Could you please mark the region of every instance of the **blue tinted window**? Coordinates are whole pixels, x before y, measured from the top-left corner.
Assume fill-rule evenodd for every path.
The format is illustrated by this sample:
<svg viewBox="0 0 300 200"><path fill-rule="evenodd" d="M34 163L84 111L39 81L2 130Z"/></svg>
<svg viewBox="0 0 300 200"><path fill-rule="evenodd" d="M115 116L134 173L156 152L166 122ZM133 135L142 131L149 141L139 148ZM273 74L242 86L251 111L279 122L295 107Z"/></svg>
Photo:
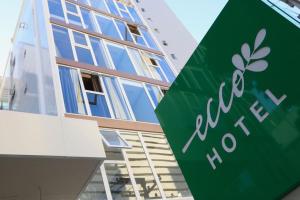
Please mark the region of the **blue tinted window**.
<svg viewBox="0 0 300 200"><path fill-rule="evenodd" d="M92 31L96 31L95 24L93 23L91 14L89 10L82 8L81 7L81 11L85 27L89 30Z"/></svg>
<svg viewBox="0 0 300 200"><path fill-rule="evenodd" d="M117 39L121 39L116 27L111 19L106 18L99 16L97 16L97 20L99 24L101 30L104 35L110 36Z"/></svg>
<svg viewBox="0 0 300 200"><path fill-rule="evenodd" d="M124 48L121 48L116 46L108 45L108 49L112 58L114 65L117 71L125 72L128 73L132 74L136 74L134 67L131 61L127 52Z"/></svg>
<svg viewBox="0 0 300 200"><path fill-rule="evenodd" d="M78 2L86 5L90 5L89 4L87 0L77 0Z"/></svg>
<svg viewBox="0 0 300 200"><path fill-rule="evenodd" d="M86 111L83 98L82 91L79 81L79 78L76 70L64 67L59 67L59 71L61 84L64 100L65 108L67 113L82 114L86 114Z"/></svg>
<svg viewBox="0 0 300 200"><path fill-rule="evenodd" d="M128 41L133 42L133 38L132 38L130 33L125 23L121 21L116 20L116 23L121 34L123 38L123 40L124 40Z"/></svg>
<svg viewBox="0 0 300 200"><path fill-rule="evenodd" d="M107 60L105 54L102 43L101 42L98 38L90 37L91 44L94 52L94 54L96 58L98 66L109 68L109 65Z"/></svg>
<svg viewBox="0 0 300 200"><path fill-rule="evenodd" d="M110 118L111 118L111 116L109 112L108 106L106 101L104 95L96 94L87 92L87 95L91 111L92 115L95 116Z"/></svg>
<svg viewBox="0 0 300 200"><path fill-rule="evenodd" d="M113 1L114 0L106 0L106 2L109 8L110 12L110 13L115 15L120 16L116 6L115 5Z"/></svg>
<svg viewBox="0 0 300 200"><path fill-rule="evenodd" d="M142 21L139 16L135 9L132 7L129 6L127 7L131 15L134 19L135 22L141 24L142 24Z"/></svg>
<svg viewBox="0 0 300 200"><path fill-rule="evenodd" d="M130 16L127 11L120 10L120 12L123 17L124 18L130 21L133 21L131 17Z"/></svg>
<svg viewBox="0 0 300 200"><path fill-rule="evenodd" d="M74 60L71 44L68 32L68 30L64 28L53 25L53 32L56 49L56 52L58 57L67 59Z"/></svg>
<svg viewBox="0 0 300 200"><path fill-rule="evenodd" d="M147 84L146 87L150 95L152 100L155 105L156 107L162 98L162 95L158 87L157 87L150 85Z"/></svg>
<svg viewBox="0 0 300 200"><path fill-rule="evenodd" d="M105 87L108 94L109 99L116 119L130 120L132 119L127 105L121 91L120 87L116 78L112 77L103 77Z"/></svg>
<svg viewBox="0 0 300 200"><path fill-rule="evenodd" d="M173 72L168 64L164 58L160 56L156 56L159 58L158 61L162 69L169 80L170 83L172 83L175 79L176 78Z"/></svg>
<svg viewBox="0 0 300 200"><path fill-rule="evenodd" d="M90 0L91 6L95 8L106 12L108 11L106 6L105 4L105 0Z"/></svg>
<svg viewBox="0 0 300 200"><path fill-rule="evenodd" d="M49 11L51 15L51 17L52 17L64 20L64 12L63 12L61 0L48 0L49 10Z"/></svg>
<svg viewBox="0 0 300 200"><path fill-rule="evenodd" d="M143 39L144 38L138 35L135 35L135 39L137 44L139 44L143 46L146 46L145 40Z"/></svg>
<svg viewBox="0 0 300 200"><path fill-rule="evenodd" d="M158 48L156 44L151 36L147 31L148 30L141 29L141 31L150 48L158 50Z"/></svg>
<svg viewBox="0 0 300 200"><path fill-rule="evenodd" d="M79 62L88 64L93 65L94 65L94 64L90 50L84 48L78 47L76 47L76 51L78 60Z"/></svg>
<svg viewBox="0 0 300 200"><path fill-rule="evenodd" d="M123 3L119 2L117 2L118 7L121 9L126 10L125 5Z"/></svg>
<svg viewBox="0 0 300 200"><path fill-rule="evenodd" d="M76 6L73 4L67 3L66 1L66 7L67 11L72 12L78 14Z"/></svg>
<svg viewBox="0 0 300 200"><path fill-rule="evenodd" d="M70 24L75 24L73 25L81 26L82 28L82 23L80 17L77 16L69 13L68 12L67 16Z"/></svg>
<svg viewBox="0 0 300 200"><path fill-rule="evenodd" d="M77 32L73 32L75 43L83 45L87 45L87 41L86 40L85 35Z"/></svg>
<svg viewBox="0 0 300 200"><path fill-rule="evenodd" d="M163 74L160 68L158 67L154 67L154 68L156 72L159 76L160 78L159 79L163 81L168 82L164 75Z"/></svg>
<svg viewBox="0 0 300 200"><path fill-rule="evenodd" d="M134 84L128 83L127 82L123 84L125 92L127 96L132 109L134 114L137 121L147 122L154 123L158 123L158 121L154 112L154 109L143 87L137 84L132 83Z"/></svg>

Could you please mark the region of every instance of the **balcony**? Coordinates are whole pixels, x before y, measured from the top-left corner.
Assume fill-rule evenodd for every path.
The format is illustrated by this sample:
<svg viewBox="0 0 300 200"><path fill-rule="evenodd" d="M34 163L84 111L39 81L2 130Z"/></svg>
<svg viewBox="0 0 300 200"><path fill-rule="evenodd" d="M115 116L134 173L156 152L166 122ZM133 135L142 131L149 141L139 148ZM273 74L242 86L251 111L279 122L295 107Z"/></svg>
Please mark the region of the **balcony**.
<svg viewBox="0 0 300 200"><path fill-rule="evenodd" d="M37 199L52 200L58 200L62 199L67 200L72 200L76 199L98 167L103 162L105 155L97 123L93 121L73 119L61 117L24 113L0 110L0 117L0 185L1 189L0 194L0 199L33 200Z"/></svg>

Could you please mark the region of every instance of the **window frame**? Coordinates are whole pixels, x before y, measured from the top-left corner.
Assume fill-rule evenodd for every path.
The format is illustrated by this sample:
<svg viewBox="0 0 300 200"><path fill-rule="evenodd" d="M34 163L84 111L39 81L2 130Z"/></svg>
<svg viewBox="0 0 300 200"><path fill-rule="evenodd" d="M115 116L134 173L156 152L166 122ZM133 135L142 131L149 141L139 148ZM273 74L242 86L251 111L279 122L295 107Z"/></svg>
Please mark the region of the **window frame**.
<svg viewBox="0 0 300 200"><path fill-rule="evenodd" d="M109 42L111 41L104 40L103 42L109 58L110 64L111 62L112 69L118 71L116 67L110 52L108 48L109 45L115 47L125 50L129 58L131 63L132 63L133 69L135 70L136 74L137 75L138 75L136 67L134 61L133 63L133 59L128 50L128 47L126 45L118 44L114 42Z"/></svg>
<svg viewBox="0 0 300 200"><path fill-rule="evenodd" d="M85 96L87 107L86 105L88 112L89 110L89 116L97 117L101 118L110 119L115 119L115 116L112 108L111 103L108 96L108 93L105 86L103 79L102 74L97 73L93 73L86 70L82 70L78 69L80 74L80 79L82 84L83 90L82 88L83 94L84 98ZM111 118L97 116L93 116L92 113L89 103L87 95L87 93L91 93L92 94L104 96L108 109L109 112L111 116ZM94 91L86 90L84 85L83 82L81 74L83 73L95 75L98 77L98 80L101 87L103 91L104 92L98 92Z"/></svg>
<svg viewBox="0 0 300 200"><path fill-rule="evenodd" d="M107 148L111 148L122 149L120 150L125 149L131 149L132 147L132 145L127 142L121 135L119 130L109 129L100 129L99 132L102 137L103 140ZM109 143L106 138L102 135L101 131L104 131L115 132L120 139L126 144L126 146L118 145L113 145L109 144Z"/></svg>
<svg viewBox="0 0 300 200"><path fill-rule="evenodd" d="M67 24L71 24L68 15L69 14L80 18L80 25L76 24L75 25L83 27L85 29L86 29L85 24L83 22L83 18L81 14L80 6L77 5L73 3L66 1L65 1L62 6L65 13L65 16ZM70 4L75 6L76 8L77 13L75 13L71 11L70 12L67 8L67 4Z"/></svg>
<svg viewBox="0 0 300 200"><path fill-rule="evenodd" d="M116 39L118 39L113 37L113 36L108 35L104 33L103 32L101 28L101 26L98 20L98 17L107 19L108 20L112 21L113 24L116 30L120 40L121 38L122 40L122 34L121 34L117 25L115 22L114 18L106 16L100 13L94 13L95 21L96 21L96 25L98 29L99 33L103 34L103 35Z"/></svg>
<svg viewBox="0 0 300 200"><path fill-rule="evenodd" d="M97 1L102 1L106 9L106 11L100 10L102 9L97 8L92 5L91 0L87 0L90 6L98 10L108 13L110 13L110 10L107 4L106 0L99 0Z"/></svg>
<svg viewBox="0 0 300 200"><path fill-rule="evenodd" d="M123 19L130 20L125 17L124 16L122 12L120 11L126 12L129 16L131 19L130 21L133 22L135 22L134 18L132 16L127 7L128 6L123 3L119 1L118 2L114 1L116 6L119 11L120 15ZM120 7L118 3L123 4L123 5L125 9L121 8Z"/></svg>
<svg viewBox="0 0 300 200"><path fill-rule="evenodd" d="M159 63L156 59L152 57L154 54L148 52L142 51L140 49L140 53L143 60L146 64L150 73L151 74L153 79L158 80L154 74L153 73L151 69L152 68L159 68L163 75L166 81L167 79L167 82L170 82L167 76L166 76ZM146 57L150 59L154 59L157 64L157 66L149 63L145 60L145 56ZM163 81L162 79L161 81Z"/></svg>
<svg viewBox="0 0 300 200"><path fill-rule="evenodd" d="M127 28L131 34L135 44L143 46L149 47L148 43L147 42L144 37L144 36L140 30L139 26L138 25L134 25L126 23ZM144 41L145 45L141 44L138 43L136 38L139 37ZM134 27L139 33L140 34L133 33L130 28L130 26Z"/></svg>
<svg viewBox="0 0 300 200"><path fill-rule="evenodd" d="M152 99L152 98L148 91L144 82L139 82L122 78L119 78L119 83L123 94L126 102L127 104L131 114L132 114L132 119L133 117L134 121L139 122L151 124L153 124L157 125L159 123L155 123L143 121L139 121L137 120L132 108L132 107L129 100L124 88L124 84L128 83L130 85L136 86L141 88L145 91L146 95L148 98L153 109L154 111L156 107L156 106Z"/></svg>
<svg viewBox="0 0 300 200"><path fill-rule="evenodd" d="M115 23L120 34L121 35L121 39L124 41L126 41L136 43L132 33L131 32L129 28L127 23L121 20L115 19L114 18ZM125 39L122 34L119 28L119 26L118 26L116 21L120 21L118 22L121 23L126 26L125 27L127 30L128 34L130 34L130 36L132 40L133 41L127 40Z"/></svg>
<svg viewBox="0 0 300 200"><path fill-rule="evenodd" d="M90 40L89 39L88 35L79 31L74 30L70 29L68 29L69 31L69 36L70 38L73 51L74 58L76 62L79 62L78 56L77 54L76 47L82 48L90 51L92 58L92 60L95 66L98 64L93 51ZM87 43L87 45L83 45L75 42L74 32L81 34L83 34Z"/></svg>

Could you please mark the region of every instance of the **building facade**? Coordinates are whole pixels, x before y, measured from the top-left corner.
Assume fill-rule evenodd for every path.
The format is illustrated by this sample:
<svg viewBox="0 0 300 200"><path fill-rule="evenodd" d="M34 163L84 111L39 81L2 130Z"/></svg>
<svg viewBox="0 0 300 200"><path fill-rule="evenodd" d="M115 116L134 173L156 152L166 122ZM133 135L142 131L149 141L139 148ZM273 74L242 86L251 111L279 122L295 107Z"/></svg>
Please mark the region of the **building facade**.
<svg viewBox="0 0 300 200"><path fill-rule="evenodd" d="M160 0L134 0L133 3L135 3L141 14L148 24L153 33L157 39L157 41L160 45L165 54L174 65L179 72L185 65L187 61L190 57L198 45L198 43L193 37L190 32L186 30L184 26L181 22L164 1Z"/></svg>
<svg viewBox="0 0 300 200"><path fill-rule="evenodd" d="M172 62L165 54L159 43L134 3L128 0L24 0L21 15L17 25L13 41L13 45L1 90L5 100L2 104L9 111L37 114L40 116L59 117L76 122L78 126L82 123L96 123L99 138L92 141L99 143L99 147L102 152L102 141L106 157L98 155L98 166L94 168L94 173L86 173L86 182L77 185L80 190L73 190L81 200L116 199L193 199L185 180L155 115L154 111L159 102L179 72ZM83 141L81 146L78 136L76 141L78 145L78 152L88 150L93 146ZM73 199L74 195L64 196L59 194L54 197L50 195L49 199ZM89 128L85 131L81 128L77 128L76 132L90 138Z"/></svg>

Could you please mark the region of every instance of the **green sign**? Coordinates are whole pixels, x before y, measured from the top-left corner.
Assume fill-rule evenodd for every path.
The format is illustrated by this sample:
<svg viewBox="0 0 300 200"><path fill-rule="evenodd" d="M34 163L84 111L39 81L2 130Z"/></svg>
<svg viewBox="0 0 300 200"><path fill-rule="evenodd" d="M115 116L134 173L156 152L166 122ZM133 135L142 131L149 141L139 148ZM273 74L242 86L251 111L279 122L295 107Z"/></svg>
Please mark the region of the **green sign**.
<svg viewBox="0 0 300 200"><path fill-rule="evenodd" d="M230 0L216 21L194 53L158 107L156 113L189 186L196 200L254 200L268 200L279 199L300 185L300 29L260 0Z"/></svg>

